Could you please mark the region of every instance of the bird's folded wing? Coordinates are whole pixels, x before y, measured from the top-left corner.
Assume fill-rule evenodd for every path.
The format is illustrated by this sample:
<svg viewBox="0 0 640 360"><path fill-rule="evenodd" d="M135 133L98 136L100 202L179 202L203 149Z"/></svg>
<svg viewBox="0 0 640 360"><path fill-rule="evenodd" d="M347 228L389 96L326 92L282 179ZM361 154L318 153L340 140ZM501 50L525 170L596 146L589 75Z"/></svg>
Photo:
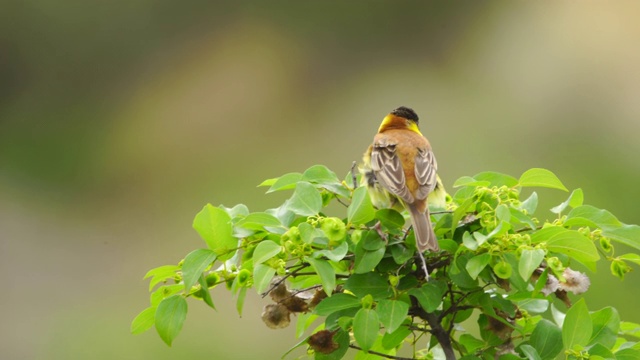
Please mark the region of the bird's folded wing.
<svg viewBox="0 0 640 360"><path fill-rule="evenodd" d="M435 188L437 181L437 163L433 152L429 149L420 149L415 159L415 172L416 178L420 186L416 192L415 197L420 200L427 198L428 194Z"/></svg>
<svg viewBox="0 0 640 360"><path fill-rule="evenodd" d="M386 190L400 198L407 203L413 203L414 198L407 187L404 173L400 159L396 155L396 149L395 144L378 143L373 146L371 157L371 166L375 174L378 181Z"/></svg>

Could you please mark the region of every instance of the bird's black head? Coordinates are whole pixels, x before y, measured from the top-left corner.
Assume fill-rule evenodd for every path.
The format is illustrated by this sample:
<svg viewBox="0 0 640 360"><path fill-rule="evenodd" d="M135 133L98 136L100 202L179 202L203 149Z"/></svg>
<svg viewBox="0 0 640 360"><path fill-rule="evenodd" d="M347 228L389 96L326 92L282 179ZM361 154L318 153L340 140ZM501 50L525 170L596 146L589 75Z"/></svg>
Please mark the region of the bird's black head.
<svg viewBox="0 0 640 360"><path fill-rule="evenodd" d="M393 115L405 118L406 119L411 120L417 123L419 122L419 118L415 111L413 109L403 106L401 106L391 112Z"/></svg>

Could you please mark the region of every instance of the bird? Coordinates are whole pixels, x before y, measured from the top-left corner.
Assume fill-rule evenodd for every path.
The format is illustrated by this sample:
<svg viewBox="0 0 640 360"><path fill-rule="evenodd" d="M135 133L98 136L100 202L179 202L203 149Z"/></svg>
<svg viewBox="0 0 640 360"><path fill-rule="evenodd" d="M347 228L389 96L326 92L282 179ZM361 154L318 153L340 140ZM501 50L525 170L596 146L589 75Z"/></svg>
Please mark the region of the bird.
<svg viewBox="0 0 640 360"><path fill-rule="evenodd" d="M429 276L423 254L427 250L434 252L441 251L431 223L428 204L431 203L438 207L445 207L447 194L437 173L437 162L429 141L421 133L418 126L419 118L415 111L409 107L401 106L392 111L383 119L371 144L363 155L363 163L360 169L362 182L367 188L373 205L378 208L393 208L400 211L406 209L409 213L423 270L428 280Z"/></svg>

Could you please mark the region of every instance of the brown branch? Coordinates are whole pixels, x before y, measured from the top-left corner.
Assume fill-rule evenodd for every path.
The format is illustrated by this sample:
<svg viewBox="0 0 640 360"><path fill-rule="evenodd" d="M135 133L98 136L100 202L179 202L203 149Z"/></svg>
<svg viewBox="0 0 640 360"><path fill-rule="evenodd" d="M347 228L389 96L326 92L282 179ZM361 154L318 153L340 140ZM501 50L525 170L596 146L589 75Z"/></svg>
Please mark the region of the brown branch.
<svg viewBox="0 0 640 360"><path fill-rule="evenodd" d="M442 325L438 318L435 314L426 312L420 305L415 296L410 296L412 306L408 314L417 316L427 322L431 328L431 334L436 337L444 352L446 360L456 360L456 358L449 335Z"/></svg>
<svg viewBox="0 0 640 360"><path fill-rule="evenodd" d="M411 358L399 357L382 353L370 350L369 349L368 353L389 359L400 360L416 360L415 358ZM349 347L358 350L363 350L363 349L357 346L358 345L349 344Z"/></svg>

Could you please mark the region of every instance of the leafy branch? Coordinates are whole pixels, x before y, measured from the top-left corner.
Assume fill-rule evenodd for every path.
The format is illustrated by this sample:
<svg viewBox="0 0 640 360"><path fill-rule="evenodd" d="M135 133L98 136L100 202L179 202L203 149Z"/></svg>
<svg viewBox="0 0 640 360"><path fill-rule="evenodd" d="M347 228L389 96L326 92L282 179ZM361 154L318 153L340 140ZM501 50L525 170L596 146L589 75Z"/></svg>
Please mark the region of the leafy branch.
<svg viewBox="0 0 640 360"><path fill-rule="evenodd" d="M145 277L150 279L151 304L132 321L131 332L140 333L154 327L162 340L170 346L180 332L188 310L187 298L198 299L215 309L210 290L223 284L236 299L237 310L241 314L248 289L272 300L264 308L262 319L268 327L277 329L289 326L293 314L301 341L293 348L304 347L317 359L341 360L350 349L357 351L356 358L367 356L401 360L430 358L438 347L447 360L459 358L552 359L562 353L566 359L605 358L640 358L640 325L622 321L613 306L591 312L580 295L590 289L588 272L594 271L597 262L608 261L612 275L621 279L640 262L640 255L634 252L617 255L614 250L618 243L640 251L640 226L621 223L611 212L585 204L582 189L573 190L565 200L551 209L551 220L540 220L546 214L538 214L538 194L528 189L539 187L569 192L562 182L547 169L530 169L517 178L492 171L460 178L452 185L457 191L448 197L446 208L431 208L432 219L442 252L425 254L430 280L423 273L416 253L414 233L406 227L407 215L391 209L374 209L365 187L358 187L359 179L354 167L342 180L324 166L316 165L301 173L291 173L262 182L267 192L292 191L291 195L280 207L252 213L244 204L229 208L207 204L196 216L192 225L207 245L188 254L176 265L166 265L150 270ZM410 359L397 356L397 351L409 345L414 353ZM347 213L328 214L332 202L342 204L336 208ZM555 298L566 304L564 309L552 305ZM311 331L310 326L320 317L322 324Z"/></svg>

